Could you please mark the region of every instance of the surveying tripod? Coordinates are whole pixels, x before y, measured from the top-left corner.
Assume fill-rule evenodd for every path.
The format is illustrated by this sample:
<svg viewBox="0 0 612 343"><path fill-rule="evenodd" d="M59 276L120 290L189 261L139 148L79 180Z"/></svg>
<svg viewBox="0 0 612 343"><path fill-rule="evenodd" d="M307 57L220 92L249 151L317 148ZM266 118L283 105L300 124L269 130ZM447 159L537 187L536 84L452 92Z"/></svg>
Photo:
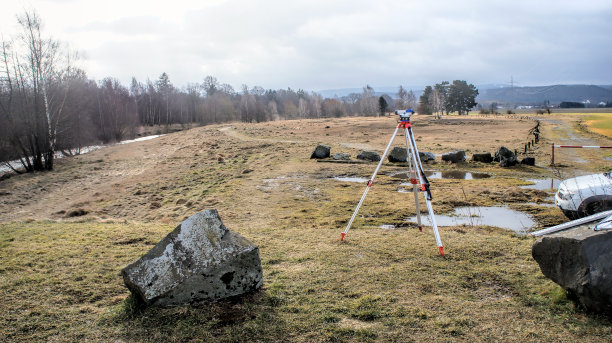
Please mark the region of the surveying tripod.
<svg viewBox="0 0 612 343"><path fill-rule="evenodd" d="M419 231L422 231L422 226L418 195L417 182L421 184L421 191L424 193L426 204L440 255L444 255L444 251L431 203L432 197L429 187L429 182L424 174L418 150L413 135L410 116L415 113L411 110L394 112L400 116L400 121L391 138L372 176L368 182L365 190L352 216L349 221L345 230L341 234L341 242L347 234L360 208L363 203L370 188L399 130L403 127L406 146L406 160L409 164L410 174L410 180L413 187ZM418 176L418 179L414 176Z"/></svg>

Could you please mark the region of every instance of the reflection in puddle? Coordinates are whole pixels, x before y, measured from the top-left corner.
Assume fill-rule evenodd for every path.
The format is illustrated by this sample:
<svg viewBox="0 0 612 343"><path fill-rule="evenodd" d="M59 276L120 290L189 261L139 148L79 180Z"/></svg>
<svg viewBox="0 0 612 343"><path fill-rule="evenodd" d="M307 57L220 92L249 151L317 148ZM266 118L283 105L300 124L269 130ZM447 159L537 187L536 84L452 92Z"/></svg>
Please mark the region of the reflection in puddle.
<svg viewBox="0 0 612 343"><path fill-rule="evenodd" d="M520 188L527 189L532 189L548 191L556 191L561 181L560 180L551 178L552 179L529 179L525 180L527 181L535 183L532 185L520 186Z"/></svg>
<svg viewBox="0 0 612 343"><path fill-rule="evenodd" d="M543 203L527 202L529 203L525 203L525 205L539 206L548 207L555 207L557 206L553 203Z"/></svg>
<svg viewBox="0 0 612 343"><path fill-rule="evenodd" d="M369 179L357 177L339 176L337 177L333 177L334 180L346 182L354 182L361 183L368 182L369 180Z"/></svg>
<svg viewBox="0 0 612 343"><path fill-rule="evenodd" d="M491 175L485 173L471 172L462 171L458 170L440 171L433 171L424 171L425 176L429 179L458 179L469 180L489 178ZM395 178L406 179L410 178L409 172L402 172L389 175Z"/></svg>
<svg viewBox="0 0 612 343"><path fill-rule="evenodd" d="M518 233L526 233L528 229L535 226L536 222L527 215L521 212L510 209L506 207L457 207L453 215L449 216L439 215L435 215L437 226L474 225L485 225L498 227L512 230ZM416 215L407 219L407 221L417 223ZM431 223L428 215L422 215L427 223Z"/></svg>

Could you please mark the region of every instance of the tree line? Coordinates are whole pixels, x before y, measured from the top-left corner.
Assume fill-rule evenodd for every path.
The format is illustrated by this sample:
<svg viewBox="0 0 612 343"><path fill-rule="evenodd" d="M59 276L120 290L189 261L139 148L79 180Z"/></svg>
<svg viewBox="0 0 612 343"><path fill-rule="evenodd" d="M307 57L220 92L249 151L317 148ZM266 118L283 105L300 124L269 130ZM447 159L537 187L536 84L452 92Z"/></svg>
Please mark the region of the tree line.
<svg viewBox="0 0 612 343"><path fill-rule="evenodd" d="M463 80L454 80L451 85L448 81L444 81L433 86L427 86L420 97L417 112L424 114L435 114L438 116L444 113L456 112L460 115L469 114L469 111L477 105L475 100L479 92L473 84L469 84Z"/></svg>
<svg viewBox="0 0 612 343"><path fill-rule="evenodd" d="M133 77L128 87L115 78L107 77L100 81L90 80L85 71L74 66L75 56L59 42L43 34L41 18L32 10L17 17L22 30L20 35L1 42L0 63L0 161L17 172L49 170L53 169L55 156L60 152L66 155L77 154L86 146L133 138L141 126L160 126L221 123L226 122L260 122L272 120L353 116L376 116L379 111L379 99L371 86L366 85L361 92L333 98L324 98L318 93L288 88L276 90L244 85L238 90L212 76L206 76L201 83L192 83L180 88L173 85L168 74L164 72L155 80L140 81ZM417 102L416 95L400 86L395 100L386 95L385 101L398 108L416 108ZM422 107L424 99L422 95L418 112L430 114L429 107ZM447 88L448 98L452 96L455 82ZM19 168L6 162L18 159Z"/></svg>

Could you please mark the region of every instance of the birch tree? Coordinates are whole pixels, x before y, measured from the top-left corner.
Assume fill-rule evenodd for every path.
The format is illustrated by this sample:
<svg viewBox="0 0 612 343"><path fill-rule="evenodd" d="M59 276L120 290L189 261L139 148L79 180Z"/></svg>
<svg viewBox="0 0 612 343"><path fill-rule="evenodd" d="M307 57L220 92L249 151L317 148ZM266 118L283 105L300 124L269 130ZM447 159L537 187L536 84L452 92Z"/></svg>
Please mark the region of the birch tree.
<svg viewBox="0 0 612 343"><path fill-rule="evenodd" d="M18 22L21 27L21 34L11 42L2 41L2 71L3 77L0 81L3 94L1 100L0 109L3 120L11 127L9 140L25 171L49 170L53 169L55 153L57 148L57 136L71 82L65 82L71 71L69 55L61 47L60 43L42 34L42 23L37 13L33 11L27 11L17 17Z"/></svg>

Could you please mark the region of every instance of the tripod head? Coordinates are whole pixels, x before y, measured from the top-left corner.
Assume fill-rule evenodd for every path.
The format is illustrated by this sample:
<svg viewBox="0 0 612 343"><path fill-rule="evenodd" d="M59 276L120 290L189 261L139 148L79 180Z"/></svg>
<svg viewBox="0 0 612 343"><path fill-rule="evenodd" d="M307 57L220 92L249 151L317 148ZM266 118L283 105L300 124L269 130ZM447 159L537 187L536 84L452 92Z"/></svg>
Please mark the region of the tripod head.
<svg viewBox="0 0 612 343"><path fill-rule="evenodd" d="M408 109L404 110L397 110L396 109L395 114L400 116L400 121L408 121L410 120L410 116L414 114L414 111L411 109Z"/></svg>

